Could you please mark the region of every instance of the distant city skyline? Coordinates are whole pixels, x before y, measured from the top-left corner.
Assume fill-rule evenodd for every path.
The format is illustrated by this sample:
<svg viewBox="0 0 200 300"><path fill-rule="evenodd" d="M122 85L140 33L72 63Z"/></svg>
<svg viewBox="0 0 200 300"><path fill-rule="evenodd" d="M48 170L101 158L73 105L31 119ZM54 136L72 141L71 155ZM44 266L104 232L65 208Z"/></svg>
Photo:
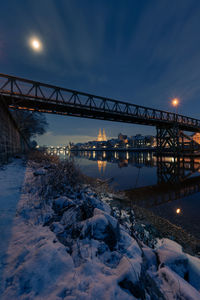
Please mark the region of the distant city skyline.
<svg viewBox="0 0 200 300"><path fill-rule="evenodd" d="M138 135L142 135L140 132L133 134L128 135L126 132L119 132L114 136L108 136L105 129L103 127L103 131L100 127L97 131L97 132L96 136L74 136L70 139L69 140L69 136L62 135L58 136L60 135L54 136L52 139L52 133L48 133L48 132L41 136L37 139L38 145L43 146L65 146L71 143L75 144L80 143L94 142L98 141L99 142L108 141L114 139L119 139L119 135L130 137ZM50 137L48 140L48 135L50 135ZM147 134L143 136L148 136L148 134Z"/></svg>

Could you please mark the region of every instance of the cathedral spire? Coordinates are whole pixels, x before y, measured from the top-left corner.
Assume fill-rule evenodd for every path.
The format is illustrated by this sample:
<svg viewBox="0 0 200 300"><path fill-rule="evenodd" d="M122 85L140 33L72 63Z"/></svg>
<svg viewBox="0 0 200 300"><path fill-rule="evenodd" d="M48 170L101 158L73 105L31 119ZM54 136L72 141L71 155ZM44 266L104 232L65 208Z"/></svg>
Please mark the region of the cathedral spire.
<svg viewBox="0 0 200 300"><path fill-rule="evenodd" d="M103 130L102 141L107 141L105 130L104 128Z"/></svg>
<svg viewBox="0 0 200 300"><path fill-rule="evenodd" d="M99 133L97 139L97 141L102 141L102 138L101 129L99 129Z"/></svg>
<svg viewBox="0 0 200 300"><path fill-rule="evenodd" d="M107 141L106 132L105 134L105 129L103 129L103 134L101 133L101 129L99 129L99 133L97 139L97 141L102 142L103 141Z"/></svg>

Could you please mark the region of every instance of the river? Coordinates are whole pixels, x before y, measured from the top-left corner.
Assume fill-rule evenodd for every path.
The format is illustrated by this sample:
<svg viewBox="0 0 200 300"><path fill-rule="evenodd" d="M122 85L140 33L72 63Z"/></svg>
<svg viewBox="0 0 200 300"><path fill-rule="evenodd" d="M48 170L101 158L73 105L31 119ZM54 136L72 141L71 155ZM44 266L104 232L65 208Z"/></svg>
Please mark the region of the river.
<svg viewBox="0 0 200 300"><path fill-rule="evenodd" d="M138 205L149 209L159 216L166 218L171 222L181 227L196 237L200 239L200 220L199 216L200 212L200 158L179 158L167 157L157 158L153 152L149 152L107 151L77 151L69 153L64 152L58 153L62 158L69 157L73 158L83 173L92 177L104 179L111 179L111 185L116 190L130 190L133 201Z"/></svg>

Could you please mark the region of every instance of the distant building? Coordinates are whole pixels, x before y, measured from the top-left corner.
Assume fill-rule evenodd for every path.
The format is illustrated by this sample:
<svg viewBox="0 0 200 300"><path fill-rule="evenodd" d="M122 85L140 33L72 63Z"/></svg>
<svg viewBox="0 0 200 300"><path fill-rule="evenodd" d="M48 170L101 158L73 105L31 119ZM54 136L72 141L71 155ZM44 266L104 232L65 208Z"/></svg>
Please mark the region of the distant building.
<svg viewBox="0 0 200 300"><path fill-rule="evenodd" d="M200 144L200 133L194 133L196 134L192 134L194 135L192 136L194 141Z"/></svg>
<svg viewBox="0 0 200 300"><path fill-rule="evenodd" d="M98 142L106 142L107 141L106 132L105 134L105 129L103 129L103 134L101 133L101 129L99 129L99 133L97 139Z"/></svg>
<svg viewBox="0 0 200 300"><path fill-rule="evenodd" d="M155 147L156 145L156 141L155 137L151 136L143 136L140 134L135 135L137 136L133 136L131 137L133 145L133 146L137 148L148 147Z"/></svg>
<svg viewBox="0 0 200 300"><path fill-rule="evenodd" d="M124 135L120 133L118 135L118 140L122 141L126 143L127 141L127 135Z"/></svg>

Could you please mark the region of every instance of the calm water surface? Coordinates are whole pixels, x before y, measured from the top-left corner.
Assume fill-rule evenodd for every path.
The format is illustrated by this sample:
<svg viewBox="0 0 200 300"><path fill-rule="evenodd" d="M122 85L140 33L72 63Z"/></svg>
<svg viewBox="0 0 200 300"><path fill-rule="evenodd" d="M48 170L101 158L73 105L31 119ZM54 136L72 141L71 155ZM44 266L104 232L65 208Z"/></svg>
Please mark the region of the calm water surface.
<svg viewBox="0 0 200 300"><path fill-rule="evenodd" d="M112 184L115 190L123 190L132 189L134 193L133 198L137 205L142 206L151 210L156 214L167 219L173 223L180 226L200 239L200 158L184 158L176 159L172 157L157 158L153 153L141 152L129 152L89 151L69 153L60 153L61 157L73 157L83 173L89 176L104 179L112 179Z"/></svg>

